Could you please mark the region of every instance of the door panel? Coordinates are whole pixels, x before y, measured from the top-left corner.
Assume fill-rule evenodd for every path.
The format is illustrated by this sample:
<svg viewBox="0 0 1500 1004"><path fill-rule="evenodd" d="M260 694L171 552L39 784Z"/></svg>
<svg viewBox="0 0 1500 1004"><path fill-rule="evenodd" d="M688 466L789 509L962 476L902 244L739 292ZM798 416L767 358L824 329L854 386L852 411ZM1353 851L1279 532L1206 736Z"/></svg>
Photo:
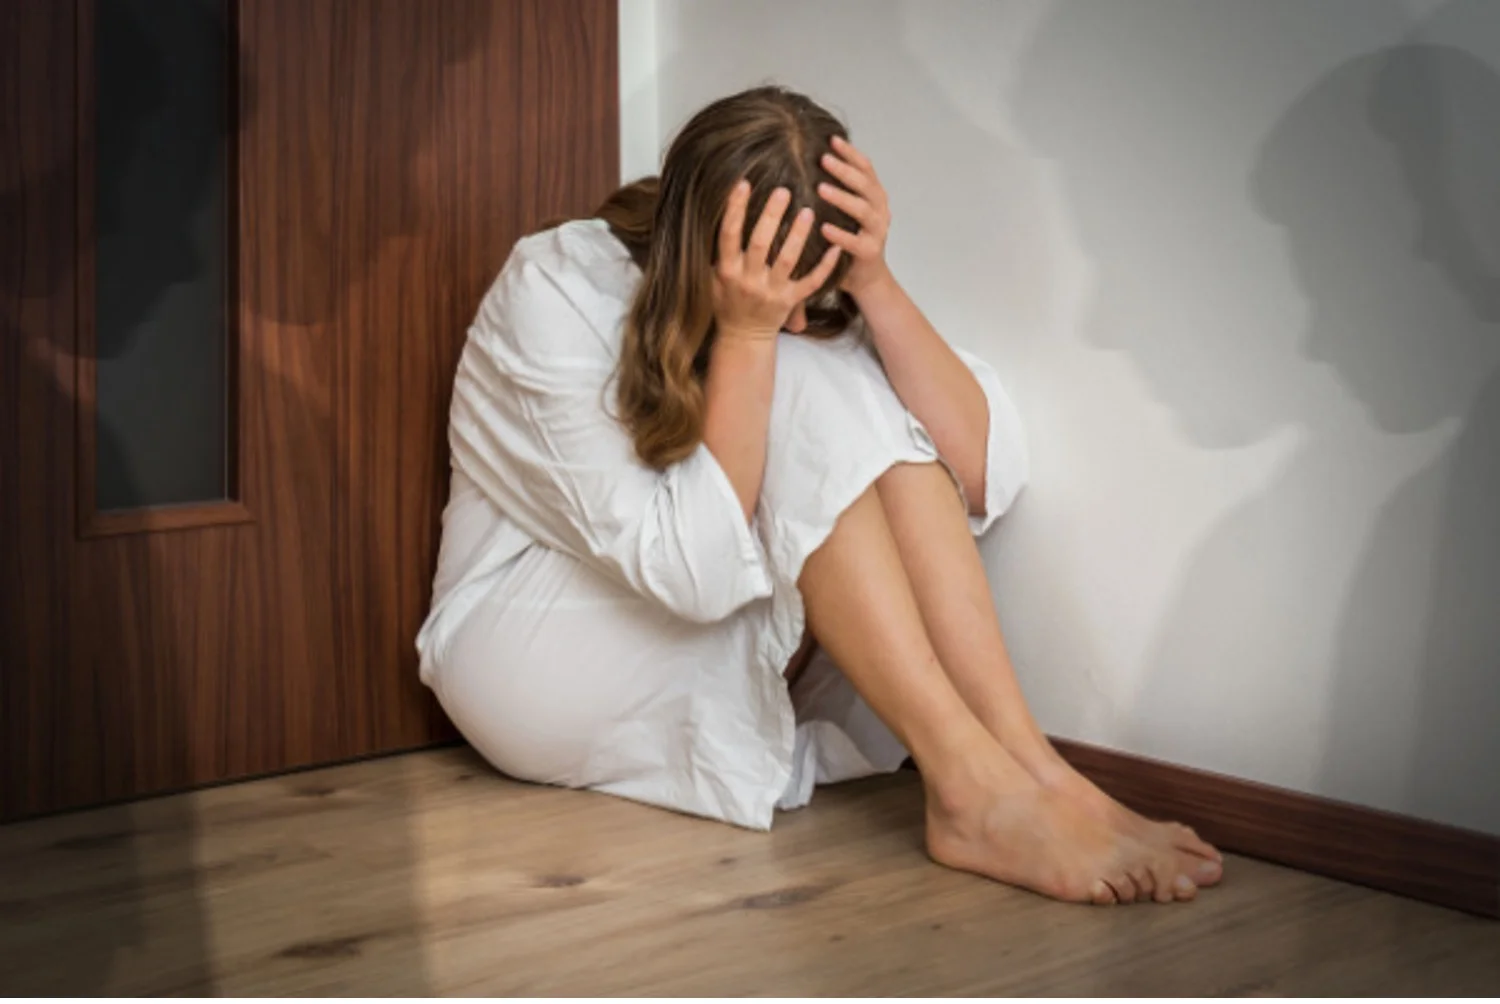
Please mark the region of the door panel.
<svg viewBox="0 0 1500 1004"><path fill-rule="evenodd" d="M93 166L78 109L92 82L76 42L94 14L92 1L0 0L0 134L16 139L0 146L0 754L0 819L431 743L453 734L417 680L412 640L426 608L447 476L445 420L453 368L476 304L517 236L548 217L586 212L618 179L614 0L243 0L229 10L238 69L236 150L237 422L231 422L243 523L181 526L165 508L101 536L80 532L78 460L90 411L80 400L79 372L90 369L90 306L79 265L92 240L77 197ZM108 449L109 425L100 423L96 449Z"/></svg>

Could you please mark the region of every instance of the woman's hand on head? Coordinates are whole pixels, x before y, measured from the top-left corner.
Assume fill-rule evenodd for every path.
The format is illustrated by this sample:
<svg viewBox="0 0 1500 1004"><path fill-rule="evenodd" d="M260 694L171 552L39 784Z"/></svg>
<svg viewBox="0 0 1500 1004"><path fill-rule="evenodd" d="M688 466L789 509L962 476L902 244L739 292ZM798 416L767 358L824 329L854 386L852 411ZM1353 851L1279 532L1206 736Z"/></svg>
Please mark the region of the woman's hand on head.
<svg viewBox="0 0 1500 1004"><path fill-rule="evenodd" d="M838 262L839 247L830 247L816 267L799 280L791 277L815 222L812 208L800 209L778 254L772 259L771 248L790 201L789 190L778 187L769 198L746 246L742 235L752 186L742 179L731 192L719 233L719 251L713 283L714 309L719 338L774 341L793 310L822 287Z"/></svg>
<svg viewBox="0 0 1500 1004"><path fill-rule="evenodd" d="M869 158L842 137L834 137L832 151L823 155L821 164L842 186L825 182L819 185L819 193L826 201L854 218L860 227L859 234L851 233L831 223L822 224L821 232L828 241L851 256L851 264L841 284L844 290L857 298L864 290L888 277L890 273L885 260L885 248L891 220L888 199Z"/></svg>

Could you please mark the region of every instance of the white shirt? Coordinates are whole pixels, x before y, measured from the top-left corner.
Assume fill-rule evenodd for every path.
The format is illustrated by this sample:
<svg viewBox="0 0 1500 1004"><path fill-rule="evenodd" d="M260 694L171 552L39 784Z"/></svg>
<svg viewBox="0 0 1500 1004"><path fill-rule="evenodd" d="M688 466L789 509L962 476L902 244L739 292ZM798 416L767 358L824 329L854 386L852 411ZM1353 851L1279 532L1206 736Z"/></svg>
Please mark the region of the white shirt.
<svg viewBox="0 0 1500 1004"><path fill-rule="evenodd" d="M518 697L475 712L486 698L446 696L440 679L452 641L477 618L503 618L519 558L540 547L609 581L623 598L642 598L658 612L664 632L676 621L695 624L689 664L671 668L568 666L549 655L548 674L573 677L581 701L601 672L671 691L692 687L693 729L712 731L680 758L661 750L620 748L690 726L667 719L685 706L683 700L621 700L619 715L661 715L660 728L591 728L601 746L541 780L599 789L749 826L768 828L773 808L804 804L814 783L894 768L905 753L851 693L826 658L807 681L808 700L794 708L780 674L802 635L803 613L794 585L802 563L826 536L839 512L893 461L936 458L930 437L899 404L871 352L854 341L832 346L786 335L781 346L766 475L755 527L747 523L734 489L706 445L662 472L640 463L628 433L611 415L623 320L640 273L603 221L586 219L525 238L517 246L477 314L456 375L449 429L454 485L448 508L430 615L417 640L423 677L482 753L484 731L504 732ZM1025 480L1027 463L1016 412L990 366L960 351L986 393L990 414L985 506L971 527L980 534L1011 505ZM466 645L469 674L489 678L539 672L513 630L486 649ZM574 623L574 633L609 629L610 617ZM840 475L826 455L866 457ZM799 716L805 706L842 709L830 717ZM795 394L797 380L825 380L814 393ZM610 771L616 749L620 763L652 766ZM810 434L825 437L823 449L808 448ZM549 709L530 709L528 725Z"/></svg>

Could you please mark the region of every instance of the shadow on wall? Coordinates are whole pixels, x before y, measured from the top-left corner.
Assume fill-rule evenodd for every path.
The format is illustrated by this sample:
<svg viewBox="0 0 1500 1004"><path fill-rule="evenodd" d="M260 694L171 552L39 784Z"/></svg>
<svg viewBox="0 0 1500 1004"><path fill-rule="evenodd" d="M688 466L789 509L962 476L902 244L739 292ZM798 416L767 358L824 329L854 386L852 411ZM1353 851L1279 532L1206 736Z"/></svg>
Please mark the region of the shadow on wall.
<svg viewBox="0 0 1500 1004"><path fill-rule="evenodd" d="M1350 61L1320 80L1285 116L1268 139L1254 178L1258 200L1270 218L1285 227L1295 266L1312 303L1308 352L1332 365L1378 427L1397 434L1422 431L1456 419L1462 424L1447 453L1402 486L1381 509L1356 574L1341 622L1324 754L1324 788L1400 805L1412 814L1500 834L1500 789L1493 776L1500 757L1500 408L1500 70L1446 39L1464 40L1500 55L1500 20L1485 0L1452 2L1412 32L1410 42ZM1409 601L1396 586L1413 576L1428 582L1426 597L1417 597L1420 632L1399 662L1379 643L1383 623ZM1363 186L1366 145L1349 134L1378 137L1405 190ZM1405 718L1405 759L1382 764L1367 747L1397 715ZM1429 548L1413 548L1435 518L1435 539ZM1444 285L1441 301L1422 287ZM1371 214L1388 222L1371 233Z"/></svg>
<svg viewBox="0 0 1500 1004"><path fill-rule="evenodd" d="M1047 4L796 4L799 32L786 33L765 6L661 0L660 125L669 132L711 97L771 79L805 90L846 116L886 179L895 209L892 261L945 334L1007 363L993 319L1045 318L1065 292L1040 271L1049 254L1012 236L1049 233L1054 221L1037 216L1029 156L986 123L984 104L1003 94L1025 145L1051 160L1096 280L1081 326L1087 345L1124 355L1198 450L1223 454L1285 436L1292 452L1266 486L1207 531L1165 598L1140 679L1123 703L1093 665L1120 664L1089 631L1054 627L1089 620L1073 584L1038 566L1003 603L1024 677L1048 676L1044 721L1083 720L1100 712L1124 725L1118 740L1132 751L1178 759L1189 749L1205 765L1350 800L1500 833L1500 809L1476 781L1500 757L1482 722L1496 718L1497 642L1485 613L1500 602L1497 526L1487 501L1500 486L1494 383L1500 361L1494 305L1495 216L1483 179L1495 177L1493 75L1500 30L1483 0L1438 5L1420 25L1399 0L1120 0L1060 0ZM990 563L1028 531L1027 509L1055 497L1048 435L1022 400L1036 443L1037 484L1002 531ZM1038 12L1036 32L1014 55L965 49L1013 42ZM1059 700L1090 703L1089 714L1060 713ZM965 63L961 73L931 62L941 53ZM702 44L727 37L737 44L705 55ZM1054 559L1069 546L1059 539L1037 553ZM1016 78L989 72L1015 58ZM918 23L947 18L965 31Z"/></svg>
<svg viewBox="0 0 1500 1004"><path fill-rule="evenodd" d="M1226 517L1196 551L1162 620L1130 721L1129 749L1151 753L1189 745L1218 752L1221 766L1252 765L1272 747L1305 762L1308 785L1326 795L1500 833L1500 793L1482 777L1500 758L1500 628L1491 614L1500 602L1500 275L1500 74L1462 45L1500 52L1500 27L1485 0L1454 0L1417 25L1398 3L1275 0L1193 3L1060 1L1052 6L1022 69L1017 106L1024 134L1055 162L1099 281L1085 327L1092 345L1124 351L1191 440L1204 449L1234 449L1293 426L1302 445L1267 490ZM1297 73L1321 52L1331 68L1287 107L1259 108L1285 68ZM1320 366L1328 366L1364 411L1320 393ZM1287 254L1306 306L1284 310ZM1413 455L1429 457L1405 483L1392 473ZM1243 124L1259 116L1271 126L1252 135ZM1273 243L1253 214L1275 225Z"/></svg>

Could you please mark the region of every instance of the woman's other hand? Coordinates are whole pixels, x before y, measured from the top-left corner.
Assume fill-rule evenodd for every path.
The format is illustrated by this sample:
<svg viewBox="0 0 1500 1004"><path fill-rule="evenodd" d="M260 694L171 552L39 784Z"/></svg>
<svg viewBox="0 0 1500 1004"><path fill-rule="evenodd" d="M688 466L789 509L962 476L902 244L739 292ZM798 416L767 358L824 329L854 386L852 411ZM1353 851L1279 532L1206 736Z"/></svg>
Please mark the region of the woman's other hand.
<svg viewBox="0 0 1500 1004"><path fill-rule="evenodd" d="M858 298L863 292L890 276L885 257L885 249L891 218L887 195L876 174L870 159L842 137L834 137L832 152L823 154L822 165L842 186L824 182L819 187L820 196L855 219L860 225L859 234L851 233L831 223L822 224L822 233L828 241L851 255L852 263L841 284L843 290Z"/></svg>
<svg viewBox="0 0 1500 1004"><path fill-rule="evenodd" d="M719 233L719 253L714 275L714 307L719 339L774 340L795 308L825 284L838 261L839 247L830 247L816 267L800 280L791 278L814 222L814 211L806 206L797 213L783 246L773 260L769 252L790 201L790 192L781 186L771 194L746 246L742 232L752 186L742 179L731 192Z"/></svg>

